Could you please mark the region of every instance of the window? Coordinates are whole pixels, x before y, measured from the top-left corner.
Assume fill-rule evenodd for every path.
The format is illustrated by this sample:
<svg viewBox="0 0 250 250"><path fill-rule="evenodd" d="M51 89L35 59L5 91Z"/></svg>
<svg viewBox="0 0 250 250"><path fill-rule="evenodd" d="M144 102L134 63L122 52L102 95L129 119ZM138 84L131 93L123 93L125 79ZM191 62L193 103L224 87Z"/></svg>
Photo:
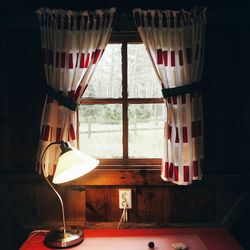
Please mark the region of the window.
<svg viewBox="0 0 250 250"><path fill-rule="evenodd" d="M163 100L161 97L161 89L144 46L143 44L135 43L117 43L108 45L84 95L79 110L79 139L80 149L89 154L101 160L101 164L108 165L159 165L162 154L163 132Z"/></svg>

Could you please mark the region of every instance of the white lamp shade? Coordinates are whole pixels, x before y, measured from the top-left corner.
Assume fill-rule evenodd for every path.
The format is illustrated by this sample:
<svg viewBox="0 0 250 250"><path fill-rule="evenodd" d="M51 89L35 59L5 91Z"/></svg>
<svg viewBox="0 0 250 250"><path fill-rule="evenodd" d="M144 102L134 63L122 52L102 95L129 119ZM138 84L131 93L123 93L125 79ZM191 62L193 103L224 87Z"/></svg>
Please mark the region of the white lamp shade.
<svg viewBox="0 0 250 250"><path fill-rule="evenodd" d="M80 151L76 149L72 148L72 150L62 154L59 158L52 182L56 184L67 182L75 179L86 174L92 170L99 164L99 160L96 159L87 155Z"/></svg>

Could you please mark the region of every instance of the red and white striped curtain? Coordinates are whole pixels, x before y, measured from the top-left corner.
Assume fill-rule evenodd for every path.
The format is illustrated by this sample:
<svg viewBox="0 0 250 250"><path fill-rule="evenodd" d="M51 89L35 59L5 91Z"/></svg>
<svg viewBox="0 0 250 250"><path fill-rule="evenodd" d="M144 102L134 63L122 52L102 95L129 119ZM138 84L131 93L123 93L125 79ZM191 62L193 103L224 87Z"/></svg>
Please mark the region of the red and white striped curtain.
<svg viewBox="0 0 250 250"><path fill-rule="evenodd" d="M139 33L148 53L162 88L162 92L165 100L166 114L166 118L164 132L164 150L162 164L161 176L163 180L172 182L181 185L186 185L191 184L193 180L200 180L202 177L202 172L204 156L203 129L202 96L200 90L203 70L204 48L204 41L206 21L206 8L196 8L190 11L154 10L148 10L134 9L134 18Z"/></svg>
<svg viewBox="0 0 250 250"><path fill-rule="evenodd" d="M38 171L41 172L40 159L42 153L46 146L51 142L61 140L69 141L73 147L77 147L77 121L76 110L79 102L85 91L92 76L97 64L100 59L109 40L111 33L113 20L115 9L90 11L81 11L79 12L67 10L53 9L42 9L37 10L40 23L41 38L41 42L48 93L45 101L41 123L41 128L39 145L38 150ZM60 151L58 147L50 147L46 153L44 161L47 175L53 175Z"/></svg>

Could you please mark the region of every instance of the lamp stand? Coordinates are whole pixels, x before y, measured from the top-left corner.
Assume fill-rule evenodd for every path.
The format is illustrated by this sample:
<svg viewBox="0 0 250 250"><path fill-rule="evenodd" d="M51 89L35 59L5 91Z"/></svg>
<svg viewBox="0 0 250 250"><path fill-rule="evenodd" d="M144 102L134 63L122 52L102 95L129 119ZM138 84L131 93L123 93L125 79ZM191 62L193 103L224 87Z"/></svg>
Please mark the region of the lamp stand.
<svg viewBox="0 0 250 250"><path fill-rule="evenodd" d="M81 243L83 240L83 235L82 230L80 230L73 228L66 228L65 223L64 206L63 201L60 195L49 180L45 172L45 164L43 164L43 160L45 153L49 147L55 144L57 144L61 145L65 142L61 141L56 141L58 142L53 142L48 145L45 149L43 153L41 158L42 164L42 168L43 174L46 180L49 185L59 198L61 206L62 218L63 226L57 229L54 229L47 233L44 240L44 244L48 247L53 248L62 248L71 247Z"/></svg>
<svg viewBox="0 0 250 250"><path fill-rule="evenodd" d="M62 248L71 247L81 243L83 240L83 235L82 230L79 230L74 228L70 228L64 229L63 227L59 227L61 228L51 230L46 236L44 240L44 244L48 247L53 248Z"/></svg>

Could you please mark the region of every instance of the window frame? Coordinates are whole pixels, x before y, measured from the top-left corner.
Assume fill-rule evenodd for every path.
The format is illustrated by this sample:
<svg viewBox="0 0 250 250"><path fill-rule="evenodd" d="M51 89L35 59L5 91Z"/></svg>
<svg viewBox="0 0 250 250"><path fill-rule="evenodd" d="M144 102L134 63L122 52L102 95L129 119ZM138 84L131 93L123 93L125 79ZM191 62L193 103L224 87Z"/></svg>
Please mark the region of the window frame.
<svg viewBox="0 0 250 250"><path fill-rule="evenodd" d="M154 103L159 104L165 103L163 98L128 98L128 76L127 45L130 44L135 44L142 43L140 37L136 34L126 33L120 34L112 33L111 38L109 44L121 44L122 74L122 94L121 98L81 98L80 105L107 104L121 104L122 108L122 134L123 154L123 158L114 158L116 159L108 158L104 159L100 158L100 163L98 168L107 169L123 169L121 168L130 169L159 169L161 165L161 158L128 158L128 104L150 104ZM77 135L79 139L79 115L77 111L77 118L78 126Z"/></svg>

